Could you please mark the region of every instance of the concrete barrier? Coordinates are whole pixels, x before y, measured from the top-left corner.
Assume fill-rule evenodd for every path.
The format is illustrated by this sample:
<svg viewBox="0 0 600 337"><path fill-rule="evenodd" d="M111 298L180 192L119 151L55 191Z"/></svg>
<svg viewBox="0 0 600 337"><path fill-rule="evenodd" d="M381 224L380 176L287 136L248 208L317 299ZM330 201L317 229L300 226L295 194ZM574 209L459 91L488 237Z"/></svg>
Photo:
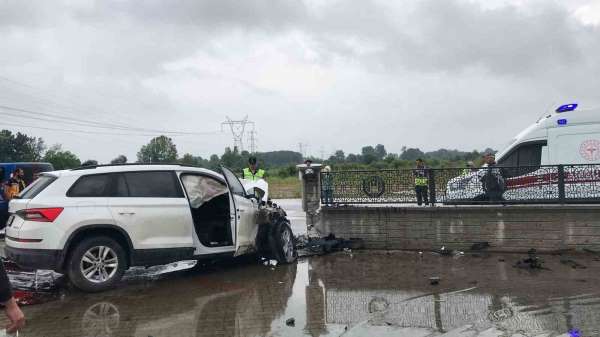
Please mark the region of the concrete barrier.
<svg viewBox="0 0 600 337"><path fill-rule="evenodd" d="M552 251L571 248L578 249L588 248L593 249L600 249L600 207L591 205L526 205L520 206L505 206L424 207L362 207L358 206L336 207L322 207L318 213L315 229L321 234L333 233L338 237L363 239L367 248L380 249L434 250L444 246L451 249L467 250L475 242L488 242L491 246L489 251L507 251L520 252L534 248L540 251Z"/></svg>

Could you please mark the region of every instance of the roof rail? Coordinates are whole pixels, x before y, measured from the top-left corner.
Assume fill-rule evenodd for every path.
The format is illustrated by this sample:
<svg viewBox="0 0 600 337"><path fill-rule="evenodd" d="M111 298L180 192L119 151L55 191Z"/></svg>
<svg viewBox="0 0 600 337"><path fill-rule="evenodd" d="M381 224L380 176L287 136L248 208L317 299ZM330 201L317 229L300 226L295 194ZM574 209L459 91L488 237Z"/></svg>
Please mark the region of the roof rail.
<svg viewBox="0 0 600 337"><path fill-rule="evenodd" d="M71 171L81 170L92 169L103 167L125 166L129 166L150 165L166 165L187 166L192 166L190 165L183 165L179 163L124 163L122 164L106 164L90 165L82 166L75 168L71 169Z"/></svg>

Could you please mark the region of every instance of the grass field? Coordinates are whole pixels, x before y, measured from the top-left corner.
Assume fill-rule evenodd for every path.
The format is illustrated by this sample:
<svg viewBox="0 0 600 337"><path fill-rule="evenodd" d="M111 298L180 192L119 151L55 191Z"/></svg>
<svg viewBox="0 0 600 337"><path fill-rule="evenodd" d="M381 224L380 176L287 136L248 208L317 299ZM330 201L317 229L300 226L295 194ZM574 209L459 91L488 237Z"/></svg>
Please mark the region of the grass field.
<svg viewBox="0 0 600 337"><path fill-rule="evenodd" d="M283 178L279 177L267 177L266 179L269 185L270 198L275 199L282 199L301 198L301 183L297 176L291 176Z"/></svg>

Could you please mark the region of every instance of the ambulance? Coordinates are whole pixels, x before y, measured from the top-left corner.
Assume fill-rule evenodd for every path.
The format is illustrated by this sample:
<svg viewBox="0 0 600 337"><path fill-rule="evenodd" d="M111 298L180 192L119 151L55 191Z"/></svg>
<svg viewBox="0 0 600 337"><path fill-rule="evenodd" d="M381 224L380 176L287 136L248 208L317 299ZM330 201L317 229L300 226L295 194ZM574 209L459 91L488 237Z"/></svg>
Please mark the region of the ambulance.
<svg viewBox="0 0 600 337"><path fill-rule="evenodd" d="M569 202L580 201L600 200L600 109L581 110L576 103L561 105L552 113L543 116L516 136L505 149L496 155L496 161L504 180L504 188L503 199L507 201L533 201L550 202L558 200L559 192L559 165L563 165L565 188L565 200ZM445 203L455 203L459 201L485 200L481 179L489 170L485 167L451 179L446 186L446 193L442 198Z"/></svg>

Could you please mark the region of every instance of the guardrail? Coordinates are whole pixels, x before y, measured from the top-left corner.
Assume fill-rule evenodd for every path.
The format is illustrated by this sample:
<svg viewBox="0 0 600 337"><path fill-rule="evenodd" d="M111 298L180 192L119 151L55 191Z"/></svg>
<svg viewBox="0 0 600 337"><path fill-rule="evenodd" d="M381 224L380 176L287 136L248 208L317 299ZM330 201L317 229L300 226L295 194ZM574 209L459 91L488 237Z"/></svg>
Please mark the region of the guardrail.
<svg viewBox="0 0 600 337"><path fill-rule="evenodd" d="M419 173L415 169L343 171L321 172L321 203L330 205L339 204L418 204L417 191L422 192L422 204L503 204L548 203L600 203L600 164L588 164L586 165L561 165L509 167L505 166L483 167L475 169L461 168L426 169ZM415 182L418 173L426 179L420 181L424 187L417 187Z"/></svg>

